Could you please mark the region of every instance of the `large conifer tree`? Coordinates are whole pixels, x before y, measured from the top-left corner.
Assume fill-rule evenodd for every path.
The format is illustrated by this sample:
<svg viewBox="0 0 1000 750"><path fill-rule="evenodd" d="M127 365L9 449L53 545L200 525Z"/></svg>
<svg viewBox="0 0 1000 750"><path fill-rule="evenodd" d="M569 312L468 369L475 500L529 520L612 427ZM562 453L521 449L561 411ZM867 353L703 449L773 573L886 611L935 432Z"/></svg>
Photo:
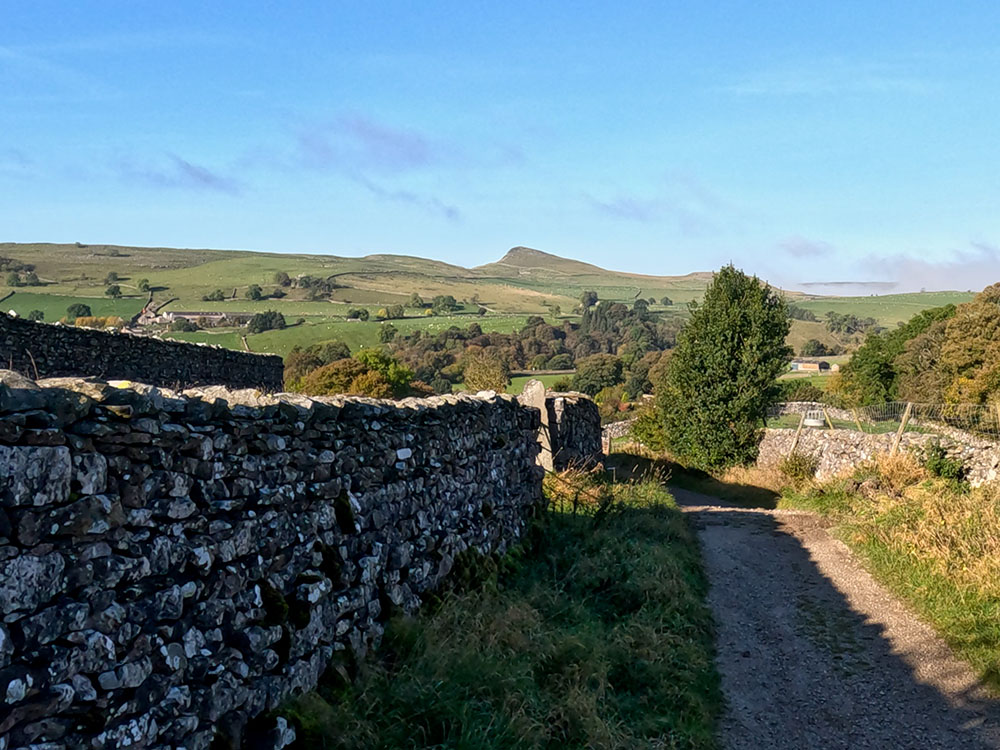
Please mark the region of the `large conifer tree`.
<svg viewBox="0 0 1000 750"><path fill-rule="evenodd" d="M657 398L657 407L664 430L668 450L684 463L699 468L714 469L752 461L756 458L766 408L777 398L777 377L784 371L791 353L785 342L789 327L786 303L767 285L728 264L716 274L701 304L691 303L692 317L680 334Z"/></svg>

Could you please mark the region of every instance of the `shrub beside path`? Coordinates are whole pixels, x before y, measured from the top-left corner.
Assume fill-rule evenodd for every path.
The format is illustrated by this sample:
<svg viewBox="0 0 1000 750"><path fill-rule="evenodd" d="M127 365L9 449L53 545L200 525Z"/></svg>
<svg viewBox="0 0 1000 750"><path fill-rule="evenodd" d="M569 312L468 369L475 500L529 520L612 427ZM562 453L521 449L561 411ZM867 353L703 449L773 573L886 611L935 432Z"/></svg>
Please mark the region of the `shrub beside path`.
<svg viewBox="0 0 1000 750"><path fill-rule="evenodd" d="M1000 748L1000 705L932 629L870 577L843 543L828 535L823 518L804 511L749 509L726 504L716 498L672 487L677 503L689 514L698 535L711 588L708 599L717 624L717 660L727 705L720 730L721 745L728 750L824 748L911 748L915 750Z"/></svg>

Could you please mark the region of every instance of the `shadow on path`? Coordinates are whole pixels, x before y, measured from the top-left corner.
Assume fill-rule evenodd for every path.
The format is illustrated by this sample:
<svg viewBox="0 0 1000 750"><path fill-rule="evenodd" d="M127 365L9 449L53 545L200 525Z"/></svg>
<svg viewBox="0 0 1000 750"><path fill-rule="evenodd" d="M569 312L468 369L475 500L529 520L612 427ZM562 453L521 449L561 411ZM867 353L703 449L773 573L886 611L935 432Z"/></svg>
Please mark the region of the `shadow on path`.
<svg viewBox="0 0 1000 750"><path fill-rule="evenodd" d="M797 748L952 748L957 749L1000 748L1000 709L965 664L956 659L940 638L864 572L844 545L828 535L820 518L805 512L756 510L723 504L718 499L674 487L672 491L697 531L710 584L709 602L717 624L717 660L728 705L720 731L722 746L729 749Z"/></svg>
<svg viewBox="0 0 1000 750"><path fill-rule="evenodd" d="M703 471L683 466L667 459L661 458L654 459L630 453L613 453L607 457L606 466L618 480L627 481L650 475L658 476L672 488L676 487L714 497L732 499L738 507L772 509L776 508L780 495L773 490L754 485L724 482Z"/></svg>

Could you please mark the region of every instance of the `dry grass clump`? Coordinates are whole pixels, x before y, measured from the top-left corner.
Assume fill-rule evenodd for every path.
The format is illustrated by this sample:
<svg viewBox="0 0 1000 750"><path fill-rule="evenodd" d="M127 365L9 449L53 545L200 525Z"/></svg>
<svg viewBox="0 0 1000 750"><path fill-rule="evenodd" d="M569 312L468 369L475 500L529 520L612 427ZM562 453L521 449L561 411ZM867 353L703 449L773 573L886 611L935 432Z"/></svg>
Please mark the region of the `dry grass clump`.
<svg viewBox="0 0 1000 750"><path fill-rule="evenodd" d="M837 486L841 482L848 491L856 492L870 499L883 495L898 496L908 489L928 479L930 474L913 453L899 453L893 456L882 454L858 465L842 479L833 481L827 485Z"/></svg>
<svg viewBox="0 0 1000 750"><path fill-rule="evenodd" d="M557 473L551 472L546 474L543 480L543 491L552 508L560 512L582 512L593 511L610 501L611 497L610 483L602 481L600 473L573 468Z"/></svg>
<svg viewBox="0 0 1000 750"><path fill-rule="evenodd" d="M956 585L972 588L981 593L1000 597L1000 490L996 486L965 490L955 488L939 480L910 485L895 493L882 495L861 517L864 521L864 533L899 554L918 557L933 571L954 581Z"/></svg>
<svg viewBox="0 0 1000 750"><path fill-rule="evenodd" d="M782 459L778 466L778 471L788 479L791 485L796 486L811 482L815 477L819 464L818 457L797 452L795 452Z"/></svg>
<svg viewBox="0 0 1000 750"><path fill-rule="evenodd" d="M777 493L781 492L791 484L789 477L785 472L755 465L736 466L726 469L719 477L720 481L730 484L757 487Z"/></svg>

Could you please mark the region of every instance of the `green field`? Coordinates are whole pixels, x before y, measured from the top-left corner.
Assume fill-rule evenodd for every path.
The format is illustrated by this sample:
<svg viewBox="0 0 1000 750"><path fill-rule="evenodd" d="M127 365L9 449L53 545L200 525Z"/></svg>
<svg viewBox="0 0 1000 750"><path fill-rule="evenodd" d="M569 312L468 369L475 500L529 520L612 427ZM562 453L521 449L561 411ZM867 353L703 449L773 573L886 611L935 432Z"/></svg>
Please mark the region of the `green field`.
<svg viewBox="0 0 1000 750"><path fill-rule="evenodd" d="M135 316L147 299L137 291L140 279L147 279L153 288L155 305L170 302L163 311L252 313L275 309L284 315L290 328L249 336L251 350L286 355L292 348L329 340L343 340L352 350L377 344L378 322L347 321L349 307L364 307L373 315L379 307L407 302L414 291L428 301L435 295L452 295L462 304L462 312L444 317L415 316L391 322L402 334L418 329L436 333L455 325L464 328L476 321L486 331L508 332L523 326L528 315L543 315L548 321L577 320L573 313L582 291L595 290L601 299L631 303L638 296L657 300L649 309L665 317L687 317L687 302L698 299L711 279L710 272L658 277L603 270L595 266L525 248L514 248L498 262L470 269L433 260L395 255L375 255L358 258L237 251L75 245L0 243L0 256L33 264L45 285L27 290L0 286L0 296L15 291L0 307L25 316L32 310L42 310L47 321L59 320L71 303L85 302L96 315ZM790 291L787 298L822 318L828 310L874 318L889 328L925 308L969 300L971 293L941 292L863 297L810 297ZM277 272L326 279L338 285L326 300L309 301L305 289L288 288L284 298L249 301L245 291L255 283L268 295L275 289L274 277ZM829 346L857 346L857 337L842 341L828 332L822 322L794 321L788 341L796 352L812 337ZM221 329L169 335L182 340L242 349L241 329ZM107 273L116 272L125 298L114 301L104 296ZM224 302L206 302L201 298L219 288L228 296ZM676 304L666 307L658 302L666 295ZM474 315L482 305L488 314ZM552 316L557 305L560 317Z"/></svg>
<svg viewBox="0 0 1000 750"><path fill-rule="evenodd" d="M825 389L830 380L832 373L817 374L815 373L808 374L796 372L788 372L778 377L781 381L788 380L799 382L805 382L821 389Z"/></svg>
<svg viewBox="0 0 1000 750"><path fill-rule="evenodd" d="M66 316L67 307L76 303L88 304L95 316L119 316L128 321L142 309L145 298L134 298L128 297L116 300L105 297L69 297L33 292L15 291L14 295L0 303L0 308L5 312L12 310L24 318L33 310L41 310L44 314L44 319L49 322L54 322ZM9 290L5 290L1 293L6 294Z"/></svg>
<svg viewBox="0 0 1000 750"><path fill-rule="evenodd" d="M315 320L309 319L301 325L293 325L283 330L276 330L248 336L248 342L252 351L263 353L272 353L284 356L296 346L304 347L324 341L336 340L346 343L352 351L378 345L378 330L382 324L373 320L365 321L340 319ZM453 326L466 328L473 323L478 323L485 332L496 331L508 333L524 326L527 316L509 315L455 315L443 317L416 317L389 321L402 335L418 329L433 334L444 331ZM216 331L201 331L190 333L168 333L168 337L191 342L216 344L228 348L242 349L241 329L220 329Z"/></svg>
<svg viewBox="0 0 1000 750"><path fill-rule="evenodd" d="M970 292L945 291L947 292L924 292L904 294L852 297L825 297L794 301L796 306L812 311L821 320L828 311L844 314L852 314L862 318L869 317L875 318L882 326L893 327L898 323L906 321L924 309L952 304L959 304L970 301L975 295ZM985 278L986 283L994 280Z"/></svg>
<svg viewBox="0 0 1000 750"><path fill-rule="evenodd" d="M520 395L523 391L524 387L529 380L536 379L543 383L547 388L552 386L560 380L571 380L573 375L537 375L533 376L522 376L512 377L506 392L512 395ZM454 391L457 392L465 390L464 383L460 382L454 385Z"/></svg>
<svg viewBox="0 0 1000 750"><path fill-rule="evenodd" d="M512 378L510 386L508 386L507 393L515 395L521 394L527 382L533 379L540 380L546 387L550 387L560 380L572 380L572 375L538 375L536 376L520 376Z"/></svg>

